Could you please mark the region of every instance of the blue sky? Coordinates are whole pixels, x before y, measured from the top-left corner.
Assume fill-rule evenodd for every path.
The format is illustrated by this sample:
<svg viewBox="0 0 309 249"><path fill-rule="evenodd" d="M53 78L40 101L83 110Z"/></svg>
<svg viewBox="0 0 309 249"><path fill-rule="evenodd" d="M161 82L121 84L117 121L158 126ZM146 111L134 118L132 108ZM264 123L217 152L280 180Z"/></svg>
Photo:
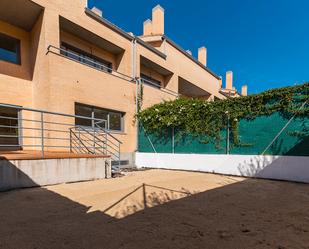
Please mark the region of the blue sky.
<svg viewBox="0 0 309 249"><path fill-rule="evenodd" d="M265 90L309 81L309 20L308 16L309 0L192 0L188 1L164 0L88 0L89 7L95 5L102 9L104 17L123 29L136 35L142 35L143 21L151 17L151 9L159 3L165 10L165 34L186 50L191 50L196 58L198 47L205 45L208 50L208 67L217 74L225 77L225 72L231 69L234 73L234 82L239 91L241 85L248 84L249 93L257 93Z"/></svg>

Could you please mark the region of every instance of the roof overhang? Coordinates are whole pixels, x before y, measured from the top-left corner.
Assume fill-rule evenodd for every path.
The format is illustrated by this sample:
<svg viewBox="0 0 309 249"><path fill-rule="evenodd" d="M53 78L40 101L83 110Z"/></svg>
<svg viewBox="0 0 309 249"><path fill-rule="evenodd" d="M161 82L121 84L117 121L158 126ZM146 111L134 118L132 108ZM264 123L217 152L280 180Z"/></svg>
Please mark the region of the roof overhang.
<svg viewBox="0 0 309 249"><path fill-rule="evenodd" d="M219 93L228 98L235 97L240 97L243 96L239 93L238 93L236 89L232 89L230 90L222 88L223 89L220 89Z"/></svg>
<svg viewBox="0 0 309 249"><path fill-rule="evenodd" d="M184 95L190 97L207 97L211 96L211 94L205 90L186 80L180 77L179 76L178 92L182 95Z"/></svg>
<svg viewBox="0 0 309 249"><path fill-rule="evenodd" d="M173 74L174 73L165 68L157 64L143 56L140 56L140 61L141 65L142 65L155 71L160 74L164 76L169 76Z"/></svg>
<svg viewBox="0 0 309 249"><path fill-rule="evenodd" d="M182 53L187 57L193 61L198 65L201 67L217 79L220 80L221 78L207 67L200 62L195 58L187 52L177 44L169 38L168 37L164 35L163 37L162 35L162 39L165 39L166 41L167 42Z"/></svg>
<svg viewBox="0 0 309 249"><path fill-rule="evenodd" d="M143 40L145 42L157 42L161 41L161 42L163 41L162 36L163 35L149 35L147 36L140 36L139 38Z"/></svg>
<svg viewBox="0 0 309 249"><path fill-rule="evenodd" d="M81 39L89 42L97 46L98 47L103 49L114 54L120 54L126 51L122 48L105 39L78 25L61 16L60 17L60 26L61 30L65 31Z"/></svg>
<svg viewBox="0 0 309 249"><path fill-rule="evenodd" d="M43 7L29 0L1 0L0 3L0 20L8 23L30 32L35 24L38 18L44 9Z"/></svg>
<svg viewBox="0 0 309 249"><path fill-rule="evenodd" d="M106 19L100 16L95 13L90 9L89 8L85 8L85 11L86 15L87 15L95 20L111 29L127 39L131 41L134 39L134 36L131 35L120 28Z"/></svg>
<svg viewBox="0 0 309 249"><path fill-rule="evenodd" d="M209 73L217 79L219 80L221 78L207 67L205 66L190 54L182 48L172 40L165 35L151 35L147 36L140 36L139 39L140 39L146 43L158 42L161 41L166 40L166 43L167 42L175 48L182 53L191 60L207 71Z"/></svg>

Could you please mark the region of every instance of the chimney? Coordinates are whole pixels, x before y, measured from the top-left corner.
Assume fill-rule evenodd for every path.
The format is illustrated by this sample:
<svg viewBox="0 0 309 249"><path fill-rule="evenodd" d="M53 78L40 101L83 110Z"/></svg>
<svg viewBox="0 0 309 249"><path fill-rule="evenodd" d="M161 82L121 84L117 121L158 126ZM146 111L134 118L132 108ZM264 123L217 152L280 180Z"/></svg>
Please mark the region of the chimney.
<svg viewBox="0 0 309 249"><path fill-rule="evenodd" d="M247 96L247 93L248 89L247 85L243 85L241 89L241 95L243 96Z"/></svg>
<svg viewBox="0 0 309 249"><path fill-rule="evenodd" d="M143 34L144 36L148 36L152 34L152 23L150 19L148 19L144 22L143 27Z"/></svg>
<svg viewBox="0 0 309 249"><path fill-rule="evenodd" d="M192 52L190 50L186 50L187 53L192 56Z"/></svg>
<svg viewBox="0 0 309 249"><path fill-rule="evenodd" d="M159 5L158 5L152 9L152 33L155 35L163 35L164 33L164 9Z"/></svg>
<svg viewBox="0 0 309 249"><path fill-rule="evenodd" d="M227 71L226 74L226 89L228 90L232 90L233 88L233 72L231 71Z"/></svg>
<svg viewBox="0 0 309 249"><path fill-rule="evenodd" d="M97 15L101 17L103 17L103 15L102 10L98 8L95 6L90 10L93 12Z"/></svg>
<svg viewBox="0 0 309 249"><path fill-rule="evenodd" d="M207 66L207 51L206 47L202 47L198 49L198 61L204 65L205 66Z"/></svg>

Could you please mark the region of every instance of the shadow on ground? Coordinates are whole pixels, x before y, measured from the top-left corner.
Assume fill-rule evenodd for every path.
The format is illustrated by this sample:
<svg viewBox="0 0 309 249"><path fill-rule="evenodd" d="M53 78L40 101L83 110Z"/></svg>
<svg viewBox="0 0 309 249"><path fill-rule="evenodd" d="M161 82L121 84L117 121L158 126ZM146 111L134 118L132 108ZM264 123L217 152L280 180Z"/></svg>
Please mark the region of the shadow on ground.
<svg viewBox="0 0 309 249"><path fill-rule="evenodd" d="M17 249L73 248L96 249L130 248L134 249L145 248L208 248L212 249L217 248L309 248L309 185L251 179L199 193L190 193L184 189L178 190L173 190L145 184L130 192L103 212L98 211L88 213L90 207L84 206L62 196L43 188L26 189L0 193L0 248L8 249L12 248ZM129 207L119 214L125 218L118 219L106 214L114 207L123 203L130 196L135 193L141 193L144 197L141 203L135 205L139 208Z"/></svg>

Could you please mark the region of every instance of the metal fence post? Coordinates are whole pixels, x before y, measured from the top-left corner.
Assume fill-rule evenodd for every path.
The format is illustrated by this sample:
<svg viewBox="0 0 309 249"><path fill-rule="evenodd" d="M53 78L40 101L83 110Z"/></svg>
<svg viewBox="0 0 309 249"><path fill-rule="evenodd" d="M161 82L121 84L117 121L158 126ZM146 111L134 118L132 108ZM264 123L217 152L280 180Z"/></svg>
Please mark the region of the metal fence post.
<svg viewBox="0 0 309 249"><path fill-rule="evenodd" d="M121 144L119 142L118 145L118 167L120 171L121 165L121 155L120 148Z"/></svg>
<svg viewBox="0 0 309 249"><path fill-rule="evenodd" d="M41 146L42 158L44 158L44 114L45 113L41 112Z"/></svg>
<svg viewBox="0 0 309 249"><path fill-rule="evenodd" d="M93 131L93 154L96 154L96 151L95 153L96 149L96 134L94 125L94 123L92 127Z"/></svg>
<svg viewBox="0 0 309 249"><path fill-rule="evenodd" d="M72 153L72 129L70 129L70 153Z"/></svg>
<svg viewBox="0 0 309 249"><path fill-rule="evenodd" d="M230 131L229 133L230 125L230 120L229 116L228 111L226 112L227 116L227 121L226 136L226 154L230 154L230 140L229 142L230 138L230 133L229 135Z"/></svg>
<svg viewBox="0 0 309 249"><path fill-rule="evenodd" d="M23 148L23 137L22 122L22 111L20 110L18 110L18 136L19 142L18 142L20 147Z"/></svg>
<svg viewBox="0 0 309 249"><path fill-rule="evenodd" d="M172 152L174 155L175 151L175 136L174 127L172 127Z"/></svg>
<svg viewBox="0 0 309 249"><path fill-rule="evenodd" d="M78 150L80 154L82 152L81 147L82 149L81 138L80 132L81 132L79 128L78 131Z"/></svg>
<svg viewBox="0 0 309 249"><path fill-rule="evenodd" d="M104 135L105 137L105 154L107 155L108 139L107 136L106 132Z"/></svg>

